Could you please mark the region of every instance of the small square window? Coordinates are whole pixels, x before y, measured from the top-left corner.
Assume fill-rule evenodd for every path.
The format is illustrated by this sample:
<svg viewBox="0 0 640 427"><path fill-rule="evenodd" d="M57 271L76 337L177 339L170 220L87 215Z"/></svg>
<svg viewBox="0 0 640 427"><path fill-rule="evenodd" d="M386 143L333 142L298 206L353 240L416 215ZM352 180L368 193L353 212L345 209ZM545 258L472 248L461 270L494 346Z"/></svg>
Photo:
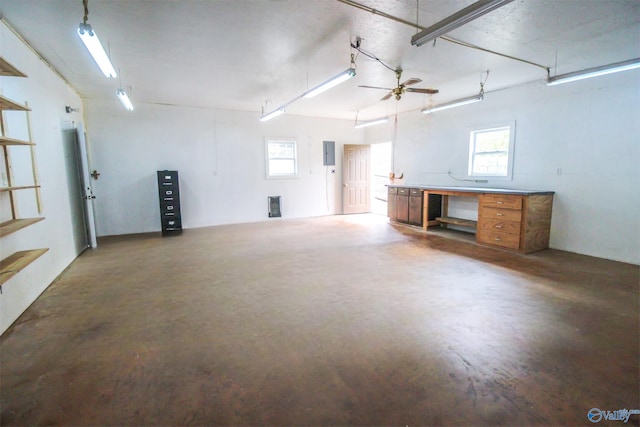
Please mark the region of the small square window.
<svg viewBox="0 0 640 427"><path fill-rule="evenodd" d="M515 123L488 128L477 129L470 132L469 153L469 162L468 175L471 177L488 177L506 179L511 179L512 175L513 161L513 154Z"/></svg>
<svg viewBox="0 0 640 427"><path fill-rule="evenodd" d="M293 177L297 176L297 158L296 141L267 140L266 146L267 162L267 177Z"/></svg>

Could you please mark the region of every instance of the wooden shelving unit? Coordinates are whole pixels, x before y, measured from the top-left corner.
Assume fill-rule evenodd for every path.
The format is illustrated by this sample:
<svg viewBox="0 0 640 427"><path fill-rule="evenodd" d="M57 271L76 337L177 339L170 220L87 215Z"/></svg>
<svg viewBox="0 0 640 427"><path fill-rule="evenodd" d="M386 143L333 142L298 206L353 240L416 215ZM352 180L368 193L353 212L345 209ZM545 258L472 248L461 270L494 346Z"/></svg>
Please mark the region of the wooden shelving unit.
<svg viewBox="0 0 640 427"><path fill-rule="evenodd" d="M43 220L45 217L29 218L20 218L18 214L18 207L13 192L25 190L35 190L36 201L39 213L41 213L40 185L38 179L37 166L35 156L35 145L32 141L30 115L31 110L27 104L22 104L0 95L0 143L4 157L4 166L7 182L5 186L0 187L0 193L8 193L9 201L11 207L12 219L0 223L0 237L3 237ZM50 249L41 247L40 249L29 249L16 252L0 261L0 293L4 283L13 277ZM33 183L26 185L16 185L13 178L13 167L9 150L9 146L22 147L28 147L31 152L31 166L33 177ZM24 111L27 115L27 124L29 140L22 140L10 137L6 135L4 111ZM0 56L0 76L26 77L28 76Z"/></svg>
<svg viewBox="0 0 640 427"><path fill-rule="evenodd" d="M14 219L1 223L0 224L0 237L3 237L7 235L29 226L45 219L44 217L38 217L34 218Z"/></svg>
<svg viewBox="0 0 640 427"><path fill-rule="evenodd" d="M46 248L43 248L41 249L35 249L16 252L10 256L0 261L0 286L8 280L14 276L50 249Z"/></svg>
<svg viewBox="0 0 640 427"><path fill-rule="evenodd" d="M19 70L5 59L0 56L0 76L7 76L24 77L28 76Z"/></svg>

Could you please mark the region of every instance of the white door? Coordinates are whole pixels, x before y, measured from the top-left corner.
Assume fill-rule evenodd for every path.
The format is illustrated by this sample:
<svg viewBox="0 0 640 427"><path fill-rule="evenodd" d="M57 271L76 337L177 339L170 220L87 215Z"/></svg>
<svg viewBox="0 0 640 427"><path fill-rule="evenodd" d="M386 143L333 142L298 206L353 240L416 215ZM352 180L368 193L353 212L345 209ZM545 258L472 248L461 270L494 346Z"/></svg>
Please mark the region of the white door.
<svg viewBox="0 0 640 427"><path fill-rule="evenodd" d="M89 243L92 248L97 247L96 229L95 225L94 210L94 196L91 184L91 178L89 170L88 155L84 129L82 123L79 123L76 129L77 135L77 141L78 155L80 163L80 173L83 186L83 197L85 204L85 210L87 229L89 239Z"/></svg>
<svg viewBox="0 0 640 427"><path fill-rule="evenodd" d="M370 145L344 145L343 168L344 183L343 192L343 214L367 213L370 212L370 190L371 186L370 179Z"/></svg>

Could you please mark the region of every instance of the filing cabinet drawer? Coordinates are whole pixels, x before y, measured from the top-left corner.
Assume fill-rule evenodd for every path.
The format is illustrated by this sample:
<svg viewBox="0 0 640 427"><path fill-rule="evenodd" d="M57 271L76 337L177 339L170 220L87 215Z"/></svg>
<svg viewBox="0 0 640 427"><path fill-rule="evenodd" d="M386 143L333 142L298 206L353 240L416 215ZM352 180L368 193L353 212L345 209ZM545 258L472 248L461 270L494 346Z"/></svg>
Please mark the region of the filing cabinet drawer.
<svg viewBox="0 0 640 427"><path fill-rule="evenodd" d="M398 192L398 188L396 187L388 187L388 194L397 194Z"/></svg>
<svg viewBox="0 0 640 427"><path fill-rule="evenodd" d="M403 195L408 196L409 194L409 189L407 188L398 188L398 195Z"/></svg>
<svg viewBox="0 0 640 427"><path fill-rule="evenodd" d="M479 217L490 219L497 219L501 220L510 221L520 222L522 217L522 211L518 210L480 206L479 213Z"/></svg>
<svg viewBox="0 0 640 427"><path fill-rule="evenodd" d="M480 205L484 207L494 207L506 209L516 209L520 210L522 207L522 196L512 195L490 194L484 194L480 196Z"/></svg>
<svg viewBox="0 0 640 427"><path fill-rule="evenodd" d="M164 219L162 222L162 229L164 230L171 231L180 230L182 227L180 218L176 218L174 219Z"/></svg>
<svg viewBox="0 0 640 427"><path fill-rule="evenodd" d="M411 188L410 190L409 188L410 196L415 197L422 197L422 190L415 188Z"/></svg>
<svg viewBox="0 0 640 427"><path fill-rule="evenodd" d="M519 249L520 245L520 234L510 234L492 230L480 229L477 232L477 242L482 243L499 246L512 249Z"/></svg>

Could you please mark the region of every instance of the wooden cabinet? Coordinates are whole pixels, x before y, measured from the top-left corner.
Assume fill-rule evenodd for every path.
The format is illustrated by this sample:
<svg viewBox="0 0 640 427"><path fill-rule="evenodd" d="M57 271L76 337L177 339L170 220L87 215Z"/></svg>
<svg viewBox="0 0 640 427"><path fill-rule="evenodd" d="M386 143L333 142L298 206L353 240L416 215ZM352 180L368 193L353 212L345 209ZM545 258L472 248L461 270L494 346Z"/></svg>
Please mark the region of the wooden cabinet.
<svg viewBox="0 0 640 427"><path fill-rule="evenodd" d="M524 196L506 195L499 196L484 194L479 197L479 212L477 240L480 243L515 249L525 253L532 252L548 248L549 244L553 195L528 195Z"/></svg>
<svg viewBox="0 0 640 427"><path fill-rule="evenodd" d="M479 243L484 243L514 249L520 249L520 238L522 210L522 196L506 195L498 195L484 194L479 196L478 221L478 226L476 238Z"/></svg>
<svg viewBox="0 0 640 427"><path fill-rule="evenodd" d="M398 188L397 201L397 222L409 223L409 188Z"/></svg>
<svg viewBox="0 0 640 427"><path fill-rule="evenodd" d="M418 226L422 226L423 207L422 192L420 189L415 188L411 188L409 191L409 204L408 223L414 225Z"/></svg>
<svg viewBox="0 0 640 427"><path fill-rule="evenodd" d="M442 198L437 207L440 213L434 220L423 221L423 227L426 231L430 226L439 226L446 227L450 225L460 226L475 230L477 243L528 253L549 248L553 197L554 193L550 191L537 191L457 187L422 187L424 194L424 208L431 215L432 208L431 197L437 195ZM478 199L478 221L448 216L448 200L450 196L461 197L473 197Z"/></svg>
<svg viewBox="0 0 640 427"><path fill-rule="evenodd" d="M422 226L423 209L422 192L419 188L395 187L388 187L388 216L390 221L404 223L418 226Z"/></svg>

